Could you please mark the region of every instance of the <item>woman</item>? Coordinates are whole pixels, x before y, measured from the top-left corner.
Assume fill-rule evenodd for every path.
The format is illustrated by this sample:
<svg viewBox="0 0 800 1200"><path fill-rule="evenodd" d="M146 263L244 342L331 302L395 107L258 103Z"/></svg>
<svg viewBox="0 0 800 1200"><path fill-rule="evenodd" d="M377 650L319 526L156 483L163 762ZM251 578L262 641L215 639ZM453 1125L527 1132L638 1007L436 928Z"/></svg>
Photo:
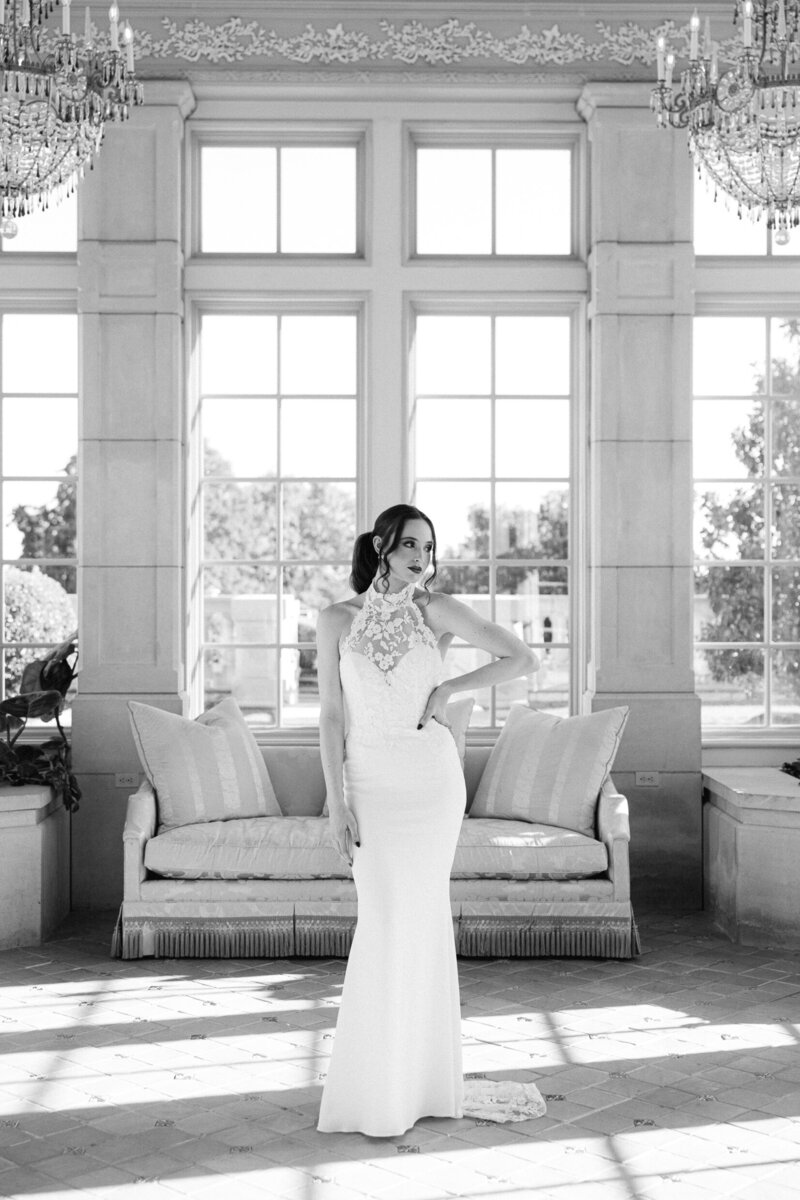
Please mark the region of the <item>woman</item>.
<svg viewBox="0 0 800 1200"><path fill-rule="evenodd" d="M447 702L454 693L499 684L538 669L538 657L517 638L452 597L427 590L437 571L434 524L417 508L400 503L379 515L373 530L356 538L350 582L356 595L321 612L317 633L321 747L333 844L352 867L358 895L358 923L348 962L332 1057L323 1094L318 1128L322 1131L358 1131L375 1136L401 1135L422 1116L459 1117L463 1109L459 991L448 882L466 801L464 780L455 744L447 726ZM495 656L495 661L442 683L442 657L455 636Z"/></svg>

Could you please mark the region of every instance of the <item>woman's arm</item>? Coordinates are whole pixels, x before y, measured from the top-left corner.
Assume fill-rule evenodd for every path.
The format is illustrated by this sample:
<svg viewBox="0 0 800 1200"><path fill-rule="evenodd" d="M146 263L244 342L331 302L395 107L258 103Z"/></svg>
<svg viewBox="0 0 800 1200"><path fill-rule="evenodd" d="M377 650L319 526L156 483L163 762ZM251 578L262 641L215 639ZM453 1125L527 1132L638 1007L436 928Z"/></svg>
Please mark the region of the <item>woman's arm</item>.
<svg viewBox="0 0 800 1200"><path fill-rule="evenodd" d="M332 839L336 850L352 864L352 842L358 843L358 831L355 817L345 804L343 781L345 724L343 699L339 671L339 642L347 617L338 606L331 606L320 613L317 625L317 666L320 703L320 752L326 787Z"/></svg>
<svg viewBox="0 0 800 1200"><path fill-rule="evenodd" d="M536 671L539 666L538 656L511 632L481 616L468 606L448 595L438 593L431 597L428 617L431 627L438 638L448 634L459 638L472 646L492 654L495 660L460 676L445 681L432 692L421 721L422 726L432 717L444 722L447 702L453 693L499 684Z"/></svg>

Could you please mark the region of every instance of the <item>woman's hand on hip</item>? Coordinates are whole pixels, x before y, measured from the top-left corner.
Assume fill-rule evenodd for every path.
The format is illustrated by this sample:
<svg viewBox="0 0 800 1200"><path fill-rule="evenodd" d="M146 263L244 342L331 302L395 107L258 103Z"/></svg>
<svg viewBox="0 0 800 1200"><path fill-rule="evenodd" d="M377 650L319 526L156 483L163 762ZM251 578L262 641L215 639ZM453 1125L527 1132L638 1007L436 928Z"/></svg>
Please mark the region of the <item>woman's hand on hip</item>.
<svg viewBox="0 0 800 1200"><path fill-rule="evenodd" d="M450 694L447 684L443 683L433 689L429 697L418 727L422 728L432 719L449 728L450 724L446 712Z"/></svg>
<svg viewBox="0 0 800 1200"><path fill-rule="evenodd" d="M355 816L349 808L342 806L330 812L329 816L331 841L335 849L346 862L352 866L353 860L353 846L360 846L358 827Z"/></svg>

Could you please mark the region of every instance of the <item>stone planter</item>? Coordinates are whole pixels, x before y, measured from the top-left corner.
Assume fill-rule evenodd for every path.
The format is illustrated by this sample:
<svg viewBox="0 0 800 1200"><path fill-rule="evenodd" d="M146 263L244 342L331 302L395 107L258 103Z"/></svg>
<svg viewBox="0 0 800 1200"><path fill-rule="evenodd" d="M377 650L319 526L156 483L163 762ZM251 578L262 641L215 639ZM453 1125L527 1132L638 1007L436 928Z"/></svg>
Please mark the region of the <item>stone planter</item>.
<svg viewBox="0 0 800 1200"><path fill-rule="evenodd" d="M714 914L716 922L732 940L745 945L764 947L776 946L800 949L800 789L797 780L775 767L741 768L713 768L704 772L704 820L705 908Z"/></svg>
<svg viewBox="0 0 800 1200"><path fill-rule="evenodd" d="M69 874L70 870L69 817L61 802L55 799L49 787L32 785L24 787L0 786L0 950L38 945L51 934L68 913L70 902Z"/></svg>

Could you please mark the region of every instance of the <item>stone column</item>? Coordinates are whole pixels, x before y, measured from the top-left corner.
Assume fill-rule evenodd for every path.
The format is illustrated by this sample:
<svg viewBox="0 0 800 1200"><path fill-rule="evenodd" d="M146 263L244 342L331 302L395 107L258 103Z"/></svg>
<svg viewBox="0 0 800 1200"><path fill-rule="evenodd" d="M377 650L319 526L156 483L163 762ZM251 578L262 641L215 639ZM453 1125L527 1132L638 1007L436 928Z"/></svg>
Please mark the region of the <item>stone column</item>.
<svg viewBox="0 0 800 1200"><path fill-rule="evenodd" d="M693 310L693 249L691 243L691 166L683 133L659 130L648 108L649 89L639 84L589 84L578 107L589 128L592 188L589 266L591 275L590 528L591 624L589 691L593 710L624 704L632 710L613 776L630 801L632 886L635 901L702 906L700 739L700 703L694 692L692 630L691 322ZM639 772L655 776L655 787L646 784Z"/></svg>
<svg viewBox="0 0 800 1200"><path fill-rule="evenodd" d="M184 685L183 520L182 273L182 144L185 119L194 103L187 83L146 83L145 104L125 125L108 127L97 164L81 186L78 257L82 411L79 504L80 687L73 714L73 762L83 793L80 810L73 818L72 895L74 908L116 906L122 894L122 830L130 784L114 785L118 773L139 777L140 767L129 731L127 701L130 697L181 712Z"/></svg>

